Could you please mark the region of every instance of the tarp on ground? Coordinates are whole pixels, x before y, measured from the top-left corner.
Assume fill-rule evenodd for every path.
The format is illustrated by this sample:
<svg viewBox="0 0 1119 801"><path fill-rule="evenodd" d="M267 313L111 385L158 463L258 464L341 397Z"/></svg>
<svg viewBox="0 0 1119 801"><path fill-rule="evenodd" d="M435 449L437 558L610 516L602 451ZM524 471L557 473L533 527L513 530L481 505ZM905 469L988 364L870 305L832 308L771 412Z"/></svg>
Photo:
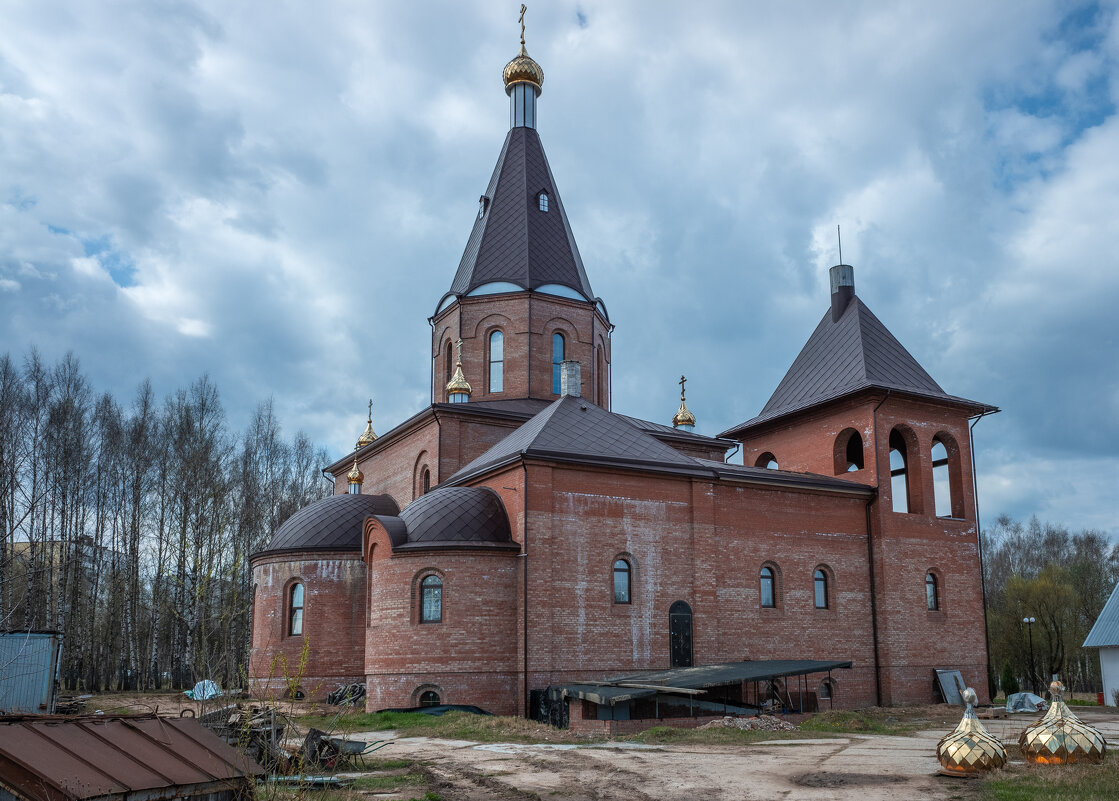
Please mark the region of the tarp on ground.
<svg viewBox="0 0 1119 801"><path fill-rule="evenodd" d="M1021 692L1012 694L1007 697L1006 708L1007 712L1034 712L1046 710L1049 704L1041 697L1029 692Z"/></svg>

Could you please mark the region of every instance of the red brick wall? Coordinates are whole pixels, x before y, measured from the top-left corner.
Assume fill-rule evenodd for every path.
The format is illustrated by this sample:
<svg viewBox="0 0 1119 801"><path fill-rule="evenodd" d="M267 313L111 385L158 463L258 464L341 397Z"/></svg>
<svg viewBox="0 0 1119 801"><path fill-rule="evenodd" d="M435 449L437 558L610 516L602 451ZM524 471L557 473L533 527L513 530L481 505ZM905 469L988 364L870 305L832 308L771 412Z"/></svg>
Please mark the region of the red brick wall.
<svg viewBox="0 0 1119 801"><path fill-rule="evenodd" d="M388 494L394 498L401 510L420 494L419 478L422 467L426 464L431 470L433 487L437 482L439 470L439 423L433 417L408 434L379 448L376 444L359 461L359 467L364 475L362 494ZM343 465L335 476L335 494L348 492L348 475L352 462Z"/></svg>
<svg viewBox="0 0 1119 801"><path fill-rule="evenodd" d="M436 398L445 402L445 346L461 337L463 341L463 371L472 388L471 400L482 400L533 397L546 399L554 397L552 378L552 334L558 332L565 336L566 358L581 362L583 396L609 409L610 339L608 325L592 304L540 293L516 292L506 294L463 298L435 318L431 356L436 359ZM502 392L490 394L488 376L489 334L498 327L504 334L504 379ZM602 350L602 368L598 367L597 348Z"/></svg>
<svg viewBox="0 0 1119 801"><path fill-rule="evenodd" d="M834 444L838 433L851 426L863 433L865 468L840 476L878 487L878 495L871 507L883 699L886 704L925 703L938 699L933 686L933 668L960 668L966 681L986 701L987 687L983 609L975 517L967 412L951 405L926 402L881 392L871 393L809 411L771 427L751 433L743 440L744 463L752 464L761 453L773 452L782 468L834 475ZM954 518L936 518L930 450L934 436L955 444L950 453ZM889 462L889 435L896 426L906 434L908 455L910 513L894 513ZM924 577L930 570L939 578L940 610L927 611Z"/></svg>
<svg viewBox="0 0 1119 801"><path fill-rule="evenodd" d="M252 567L254 587L253 630L249 670L250 684L258 694L266 695L284 687L289 677L297 678L297 684L309 698L320 699L341 684L364 680L364 603L365 567L357 553L305 553L268 556L254 560ZM303 636L289 636L289 590L294 581L302 581L304 588ZM299 666L304 644L308 646L308 660L300 674Z"/></svg>
<svg viewBox="0 0 1119 801"><path fill-rule="evenodd" d="M518 595L520 562L514 553L437 550L391 554L387 533L374 518L366 522L365 546L369 561L369 624L366 630L365 668L369 709L413 706L419 691L431 684L444 703L475 704L497 714L512 714L520 711L515 689L520 670L518 659ZM420 623L420 578L430 572L438 573L443 581L443 617L439 623Z"/></svg>

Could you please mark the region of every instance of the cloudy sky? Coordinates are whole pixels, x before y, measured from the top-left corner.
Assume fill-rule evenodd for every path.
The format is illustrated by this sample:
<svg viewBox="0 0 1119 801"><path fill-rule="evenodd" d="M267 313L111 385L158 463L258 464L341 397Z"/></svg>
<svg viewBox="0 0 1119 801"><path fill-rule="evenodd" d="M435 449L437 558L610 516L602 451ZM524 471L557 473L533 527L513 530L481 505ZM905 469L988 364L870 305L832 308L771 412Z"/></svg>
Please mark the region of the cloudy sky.
<svg viewBox="0 0 1119 801"><path fill-rule="evenodd" d="M528 48L546 72L539 127L592 284L614 321L614 401L617 411L668 422L684 371L700 432L713 434L758 413L828 305L827 267L836 262L835 227L842 224L844 260L855 266L857 292L947 391L1003 408L976 428L982 516L1006 513L1119 533L1119 20L1114 2L650 2L646 0L536 1L528 12ZM21 357L33 343L51 360L73 349L97 388L127 398L146 375L163 394L208 372L219 385L232 426L243 426L255 404L271 395L288 434L300 427L341 457L363 427L366 397L375 396L375 429L383 433L429 401L429 316L450 283L509 122L500 70L517 49L519 2L68 2L0 0L0 350Z"/></svg>

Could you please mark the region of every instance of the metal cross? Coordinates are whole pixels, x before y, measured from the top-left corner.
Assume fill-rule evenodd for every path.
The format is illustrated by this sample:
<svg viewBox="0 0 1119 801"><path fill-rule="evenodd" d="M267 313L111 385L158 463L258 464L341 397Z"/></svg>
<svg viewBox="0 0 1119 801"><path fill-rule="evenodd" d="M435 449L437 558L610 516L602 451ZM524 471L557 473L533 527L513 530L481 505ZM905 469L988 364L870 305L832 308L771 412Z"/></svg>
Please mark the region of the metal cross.
<svg viewBox="0 0 1119 801"><path fill-rule="evenodd" d="M685 392L685 388L686 378L682 375L679 383L681 387L681 399L684 400Z"/></svg>
<svg viewBox="0 0 1119 801"><path fill-rule="evenodd" d="M373 402L373 400L374 399L370 398L368 404L368 417L370 424L371 422L371 413Z"/></svg>
<svg viewBox="0 0 1119 801"><path fill-rule="evenodd" d="M527 10L526 5L522 4L520 11L520 16L519 20L521 27L521 37L520 41L523 47L525 43L525 26L524 17Z"/></svg>
<svg viewBox="0 0 1119 801"><path fill-rule="evenodd" d="M462 361L462 348L463 342L460 337L457 341L457 360L460 365Z"/></svg>

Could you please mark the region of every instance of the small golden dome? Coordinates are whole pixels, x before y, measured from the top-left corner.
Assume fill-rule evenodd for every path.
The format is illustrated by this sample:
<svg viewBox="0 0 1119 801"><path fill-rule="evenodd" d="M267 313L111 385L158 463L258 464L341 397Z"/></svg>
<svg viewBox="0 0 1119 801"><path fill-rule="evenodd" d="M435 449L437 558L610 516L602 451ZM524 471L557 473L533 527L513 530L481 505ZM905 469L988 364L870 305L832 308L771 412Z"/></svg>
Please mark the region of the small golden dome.
<svg viewBox="0 0 1119 801"><path fill-rule="evenodd" d="M353 466L351 470L348 474L348 480L351 485L355 484L360 485L363 483L364 476L358 466L358 462L355 455Z"/></svg>
<svg viewBox="0 0 1119 801"><path fill-rule="evenodd" d="M1055 681L1049 686L1054 697L1047 712L1040 720L1025 729L1018 740L1023 756L1029 761L1036 764L1067 764L1077 762L1101 762L1106 754L1106 741L1099 731L1081 722L1069 709L1060 696L1066 688L1059 682Z"/></svg>
<svg viewBox="0 0 1119 801"><path fill-rule="evenodd" d="M366 428L358 439L356 447L359 449L371 444L377 437L372 428L371 419L372 399L369 400L369 414Z"/></svg>
<svg viewBox="0 0 1119 801"><path fill-rule="evenodd" d="M512 86L517 83L528 83L533 86L537 95L541 94L544 77L544 73L540 65L528 55L525 45L522 40L519 54L506 65L503 72L503 81L508 95L512 90Z"/></svg>
<svg viewBox="0 0 1119 801"><path fill-rule="evenodd" d="M965 713L955 730L940 740L937 746L937 757L942 767L942 773L950 775L970 775L985 770L1001 767L1007 762L1007 753L1000 740L988 733L976 716L973 707L978 700L974 689L968 687L962 695L967 707Z"/></svg>
<svg viewBox="0 0 1119 801"><path fill-rule="evenodd" d="M462 368L462 339L457 340L457 358L455 370L450 381L446 385L445 389L448 395L455 394L464 394L470 397L472 390L471 386L466 380Z"/></svg>
<svg viewBox="0 0 1119 801"><path fill-rule="evenodd" d="M685 393L684 386L686 382L686 378L682 376L680 381L681 387L681 401L680 406L673 418L672 423L674 427L678 427L687 426L694 427L696 422L696 418L687 407L685 399Z"/></svg>

